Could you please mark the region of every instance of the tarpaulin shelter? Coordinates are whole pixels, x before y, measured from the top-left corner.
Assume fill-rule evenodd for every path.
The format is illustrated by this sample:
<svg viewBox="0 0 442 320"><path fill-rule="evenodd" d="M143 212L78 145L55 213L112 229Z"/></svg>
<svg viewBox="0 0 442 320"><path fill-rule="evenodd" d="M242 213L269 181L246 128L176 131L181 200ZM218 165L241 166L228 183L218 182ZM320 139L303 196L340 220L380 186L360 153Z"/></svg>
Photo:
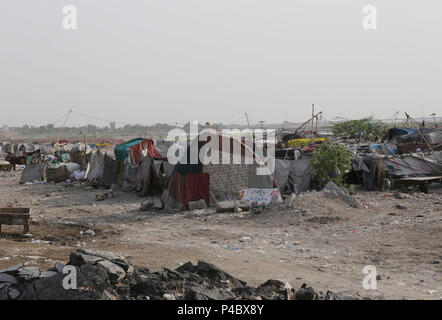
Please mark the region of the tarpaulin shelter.
<svg viewBox="0 0 442 320"><path fill-rule="evenodd" d="M391 177L398 178L423 176L442 175L442 163L438 163L430 161L424 157L422 157L411 155L403 155L399 157L383 158L382 161L382 167L385 174Z"/></svg>
<svg viewBox="0 0 442 320"><path fill-rule="evenodd" d="M389 144L386 143L382 144L371 144L370 147L370 151L373 153L385 155L394 155L398 153L398 149L396 145L394 144Z"/></svg>
<svg viewBox="0 0 442 320"><path fill-rule="evenodd" d="M220 156L219 163L211 163L205 159L198 158L198 163L191 164L190 146L186 149L179 162L175 167L175 171L170 180L168 188L163 195L166 208L180 208L187 205L189 201L196 201L204 199L208 205L215 205L218 201L229 200L238 200L240 190L254 188L262 189L277 188L272 174L262 163L254 151L239 140L229 137L218 135ZM198 155L207 141L198 141L198 137L190 143L197 145ZM222 139L227 139L227 143L231 142L229 150L223 150ZM267 170L267 174L263 175L257 174L257 169L261 167L262 170ZM230 158L230 163L222 163L222 158ZM240 159L240 163L236 164L233 162L233 158Z"/></svg>
<svg viewBox="0 0 442 320"><path fill-rule="evenodd" d="M89 183L100 184L103 182L104 167L105 159L105 155L101 152L99 150L91 153L90 160L86 174L86 178Z"/></svg>
<svg viewBox="0 0 442 320"><path fill-rule="evenodd" d="M13 151L13 146L12 144L8 142L5 142L0 144L0 154L3 158L6 154L14 152Z"/></svg>
<svg viewBox="0 0 442 320"><path fill-rule="evenodd" d="M140 161L136 164L132 163L128 158L125 161L121 181L123 188L129 188L141 193L141 195L145 196L149 194L161 193L167 186L170 178L174 171L175 166L163 160L157 160L150 157L142 156Z"/></svg>
<svg viewBox="0 0 442 320"><path fill-rule="evenodd" d="M151 139L136 138L116 146L114 151L115 157L117 161L124 161L129 155L134 164L141 160L142 155L151 157L155 159L163 159L160 153L156 150L154 145L154 141Z"/></svg>
<svg viewBox="0 0 442 320"><path fill-rule="evenodd" d="M123 143L116 146L114 150L114 153L116 160L120 161L124 161L128 156L129 151L130 149L129 148L133 146L138 144L144 140L143 138L136 138L129 141Z"/></svg>
<svg viewBox="0 0 442 320"><path fill-rule="evenodd" d="M384 156L373 154L364 156L356 155L353 159L353 168L352 173L358 173L364 187L368 190L373 190L382 187L385 179L392 180L420 177L420 178L429 177L436 177L442 175L442 165L439 154L436 152L429 155L419 154L414 154L390 156Z"/></svg>
<svg viewBox="0 0 442 320"><path fill-rule="evenodd" d="M171 175L169 167L165 158L156 148L152 139L147 139L137 138L116 146L115 151L115 156L120 165L120 175L118 181L126 188L130 188L142 193L142 195L146 195L158 191L162 192L163 188L167 185L168 179ZM169 172L169 177L165 172Z"/></svg>
<svg viewBox="0 0 442 320"><path fill-rule="evenodd" d="M390 140L396 137L406 135L410 133L414 132L418 129L408 128L401 128L396 127L392 128L389 128L387 131L387 139Z"/></svg>
<svg viewBox="0 0 442 320"><path fill-rule="evenodd" d="M396 137L395 139L397 143L418 143L427 142L432 145L437 145L442 144L442 128L421 128L420 131L416 130L408 134Z"/></svg>
<svg viewBox="0 0 442 320"><path fill-rule="evenodd" d="M288 187L292 191L296 193L305 192L308 190L313 171L313 167L309 158L304 158L296 160L291 160L275 159L275 171L273 175L276 183L281 192Z"/></svg>

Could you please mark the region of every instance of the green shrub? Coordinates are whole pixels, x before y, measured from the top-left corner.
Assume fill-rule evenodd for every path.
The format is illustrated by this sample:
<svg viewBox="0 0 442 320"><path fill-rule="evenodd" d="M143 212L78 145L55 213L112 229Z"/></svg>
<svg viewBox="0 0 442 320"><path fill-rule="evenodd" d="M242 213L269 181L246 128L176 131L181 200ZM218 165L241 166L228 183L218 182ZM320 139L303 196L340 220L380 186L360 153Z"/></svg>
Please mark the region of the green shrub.
<svg viewBox="0 0 442 320"><path fill-rule="evenodd" d="M344 174L351 168L352 158L352 154L345 146L327 143L317 148L313 154L312 159L312 163L315 175L320 185L323 186L331 181L342 187Z"/></svg>
<svg viewBox="0 0 442 320"><path fill-rule="evenodd" d="M354 139L359 139L362 141L375 141L380 140L385 133L387 129L387 125L384 123L379 121L375 121L370 117L357 120L349 120L335 124L332 129L333 133L338 136L345 136Z"/></svg>

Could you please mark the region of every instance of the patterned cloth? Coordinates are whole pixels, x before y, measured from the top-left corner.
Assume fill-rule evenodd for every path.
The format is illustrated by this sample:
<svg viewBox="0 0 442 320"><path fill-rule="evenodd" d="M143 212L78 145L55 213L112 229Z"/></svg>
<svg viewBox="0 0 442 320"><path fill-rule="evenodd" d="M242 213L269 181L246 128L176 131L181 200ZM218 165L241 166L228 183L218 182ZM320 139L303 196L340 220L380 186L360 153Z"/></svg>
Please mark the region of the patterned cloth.
<svg viewBox="0 0 442 320"><path fill-rule="evenodd" d="M248 187L249 173L249 164L211 164L203 166L203 173L208 173L210 178L210 185L209 187L211 191L226 192L226 193L237 194L239 190L243 189Z"/></svg>

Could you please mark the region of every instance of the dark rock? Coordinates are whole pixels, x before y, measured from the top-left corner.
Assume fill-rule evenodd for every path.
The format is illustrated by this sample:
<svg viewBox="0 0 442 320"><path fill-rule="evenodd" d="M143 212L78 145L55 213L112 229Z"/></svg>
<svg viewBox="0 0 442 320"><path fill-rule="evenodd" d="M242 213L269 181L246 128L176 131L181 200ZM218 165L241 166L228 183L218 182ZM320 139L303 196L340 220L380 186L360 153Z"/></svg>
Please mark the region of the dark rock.
<svg viewBox="0 0 442 320"><path fill-rule="evenodd" d="M59 273L63 273L63 270L65 266L63 263L57 262L56 262L53 269L51 270L54 271L55 271Z"/></svg>
<svg viewBox="0 0 442 320"><path fill-rule="evenodd" d="M407 209L407 207L403 205L397 204L395 207L398 209L402 209L403 210Z"/></svg>
<svg viewBox="0 0 442 320"><path fill-rule="evenodd" d="M232 299L235 297L233 293L226 291L221 288L209 287L201 285L194 285L187 287L185 291L184 300L225 300Z"/></svg>
<svg viewBox="0 0 442 320"><path fill-rule="evenodd" d="M194 273L196 270L196 266L194 266L190 261L186 263L175 269L175 271L182 273L186 272L190 273Z"/></svg>
<svg viewBox="0 0 442 320"><path fill-rule="evenodd" d="M362 208L362 205L358 199L351 195L346 192L334 183L330 181L326 184L324 189L331 191L335 191L337 194L341 199L343 201L352 207L357 208Z"/></svg>
<svg viewBox="0 0 442 320"><path fill-rule="evenodd" d="M12 285L11 283L1 282L0 283L0 289L2 289L6 287L8 287Z"/></svg>
<svg viewBox="0 0 442 320"><path fill-rule="evenodd" d="M168 281L172 280L177 281L182 281L186 278L185 277L182 273L165 268L163 268L162 277L164 281Z"/></svg>
<svg viewBox="0 0 442 320"><path fill-rule="evenodd" d="M10 284L8 283L0 283L0 300L8 300L9 298L8 294L8 290L10 286Z"/></svg>
<svg viewBox="0 0 442 320"><path fill-rule="evenodd" d="M58 274L58 272L52 271L48 270L50 271L45 271L41 272L40 277L41 278L46 278L54 276Z"/></svg>
<svg viewBox="0 0 442 320"><path fill-rule="evenodd" d="M20 295L20 291L16 290L18 289L13 288L9 288L8 293L9 298L12 300L13 300L17 299Z"/></svg>
<svg viewBox="0 0 442 320"><path fill-rule="evenodd" d="M233 287L238 287L245 286L246 282L235 278L230 275L212 264L202 261L198 261L197 267L196 269L196 273L203 277L207 278L216 282L220 285L224 287L224 282L229 281Z"/></svg>
<svg viewBox="0 0 442 320"><path fill-rule="evenodd" d="M9 274L5 273L0 273L0 283L5 283L16 284L17 282L16 278Z"/></svg>
<svg viewBox="0 0 442 320"><path fill-rule="evenodd" d="M15 265L7 268L5 269L0 270L0 274L3 273L7 273L15 276L16 274L17 276L18 272L19 269L24 267L24 264L22 263Z"/></svg>
<svg viewBox="0 0 442 320"><path fill-rule="evenodd" d="M146 295L152 298L154 296L162 296L164 289L158 278L151 274L147 275L143 274L139 274L138 272L134 272L135 283L131 286L134 293L142 295Z"/></svg>
<svg viewBox="0 0 442 320"><path fill-rule="evenodd" d="M91 255L85 254L80 254L82 264L90 264L94 265L100 261L103 261L103 258Z"/></svg>
<svg viewBox="0 0 442 320"><path fill-rule="evenodd" d="M97 265L99 268L103 268L109 276L109 280L113 283L116 283L123 279L126 275L125 271L120 267L118 265L106 260L98 261Z"/></svg>
<svg viewBox="0 0 442 320"><path fill-rule="evenodd" d="M34 278L38 278L40 275L40 269L37 267L24 267L18 270L18 277L22 278L26 280L30 280Z"/></svg>
<svg viewBox="0 0 442 320"><path fill-rule="evenodd" d="M81 266L79 272L77 270L77 274L79 277L79 285L87 287L93 288L94 291L100 292L104 292L109 286L109 277L107 273L103 268L91 265L86 264Z"/></svg>
<svg viewBox="0 0 442 320"><path fill-rule="evenodd" d="M103 260L103 258L97 256L91 255L85 253L81 253L77 251L78 252L72 252L71 251L69 264L72 265L76 266L80 266L84 264L90 264L94 265L98 262Z"/></svg>
<svg viewBox="0 0 442 320"><path fill-rule="evenodd" d="M113 260L120 260L121 258L122 257L118 255L110 252L99 251L95 251L83 249L78 249L77 251L78 253L85 254L102 258L113 262Z"/></svg>
<svg viewBox="0 0 442 320"><path fill-rule="evenodd" d="M235 278L219 268L209 263L201 261L195 266L190 262L186 263L175 270L164 268L160 271L153 272L144 267L134 269L132 265L122 257L111 253L79 249L71 252L70 261L75 268L77 279L77 287L72 289L64 289L63 281L67 275L63 273L64 265L58 261L51 270L40 272L39 268L33 267L13 266L0 274L0 300L7 299L48 300L88 300L95 299L108 300L112 299L137 300L154 300L175 299L210 300L214 299L231 300L245 299L250 300L317 300L318 296L311 287L304 284L296 293L289 285L277 280L269 280L262 284L258 288L247 286L245 282ZM332 293L327 292L326 296L319 299L337 299Z"/></svg>
<svg viewBox="0 0 442 320"><path fill-rule="evenodd" d="M112 262L122 268L127 274L131 274L134 270L134 269L130 262L126 260L119 258L115 259L113 259Z"/></svg>
<svg viewBox="0 0 442 320"><path fill-rule="evenodd" d="M244 295L251 296L257 295L257 289L249 286L246 286L242 287L234 288L233 287L232 292L240 296L246 296Z"/></svg>
<svg viewBox="0 0 442 320"><path fill-rule="evenodd" d="M284 290L284 283L278 280L274 280L271 279L257 287L257 294L259 295L263 295L270 296L278 291Z"/></svg>
<svg viewBox="0 0 442 320"><path fill-rule="evenodd" d="M305 284L304 283L300 290L296 291L295 296L295 300L315 300L317 299L317 295L313 289L314 288L308 287L307 288Z"/></svg>
<svg viewBox="0 0 442 320"><path fill-rule="evenodd" d="M76 251L74 251L70 253L70 256L68 264L71 265L76 266L80 266L84 263L82 263L82 259L81 254Z"/></svg>
<svg viewBox="0 0 442 320"><path fill-rule="evenodd" d="M92 290L78 290L72 289L68 290L64 289L63 285L63 279L65 275L61 274L54 275L56 276L45 278L41 278L35 281L27 286L22 294L19 299L22 300L93 300L102 298L102 295L96 291Z"/></svg>

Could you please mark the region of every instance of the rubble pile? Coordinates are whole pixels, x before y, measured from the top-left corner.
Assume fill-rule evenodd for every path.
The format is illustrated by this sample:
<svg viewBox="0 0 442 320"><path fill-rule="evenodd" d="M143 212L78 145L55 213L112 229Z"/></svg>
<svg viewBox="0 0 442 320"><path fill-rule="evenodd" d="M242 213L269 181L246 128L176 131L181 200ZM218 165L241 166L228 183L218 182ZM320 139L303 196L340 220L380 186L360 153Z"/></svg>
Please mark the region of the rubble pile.
<svg viewBox="0 0 442 320"><path fill-rule="evenodd" d="M269 280L257 287L247 286L246 282L235 278L212 264L200 260L195 266L190 262L185 263L175 270L164 268L159 271L152 271L144 267L135 267L128 261L122 257L112 253L78 249L70 253L70 259L67 265L57 262L53 268L43 272L37 267L31 267L19 264L0 271L0 300L14 299L47 300L90 300L94 299L117 300L209 300L217 299L234 300L300 300L333 299L337 298L329 291L323 296L304 284L299 290L293 289L289 284L276 280Z"/></svg>

